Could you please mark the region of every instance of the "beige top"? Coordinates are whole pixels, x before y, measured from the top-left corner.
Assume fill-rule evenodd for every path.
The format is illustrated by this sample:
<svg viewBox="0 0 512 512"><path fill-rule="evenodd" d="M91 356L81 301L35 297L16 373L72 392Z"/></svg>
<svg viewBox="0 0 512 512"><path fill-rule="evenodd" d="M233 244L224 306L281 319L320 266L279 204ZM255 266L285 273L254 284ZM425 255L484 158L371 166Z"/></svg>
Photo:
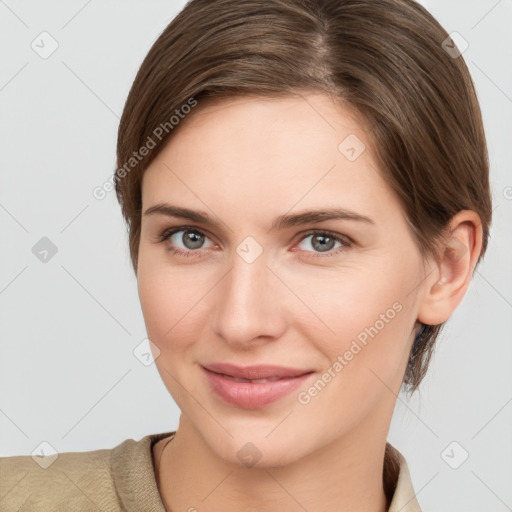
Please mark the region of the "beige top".
<svg viewBox="0 0 512 512"><path fill-rule="evenodd" d="M51 460L40 456L37 462L29 455L0 458L0 511L5 512L65 512L88 511L117 512L166 512L159 493L155 477L153 454L153 445L160 440L176 432L169 432L144 436L139 442L129 438L112 449L105 449L82 452L66 452L58 454L57 458L44 470L42 466ZM388 512L421 512L415 495L406 461L399 451L387 442L384 464L384 488L391 502Z"/></svg>

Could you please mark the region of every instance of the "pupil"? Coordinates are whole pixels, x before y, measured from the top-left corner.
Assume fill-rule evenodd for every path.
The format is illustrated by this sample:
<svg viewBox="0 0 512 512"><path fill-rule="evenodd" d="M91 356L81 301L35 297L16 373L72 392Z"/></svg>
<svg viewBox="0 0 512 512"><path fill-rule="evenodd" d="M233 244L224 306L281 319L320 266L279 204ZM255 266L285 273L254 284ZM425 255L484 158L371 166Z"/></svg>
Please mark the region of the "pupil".
<svg viewBox="0 0 512 512"><path fill-rule="evenodd" d="M334 243L334 239L328 236L320 235L316 235L313 239L313 246L317 249L322 252L328 251L328 250L332 249ZM319 246L315 246L315 242L320 240L322 241Z"/></svg>
<svg viewBox="0 0 512 512"><path fill-rule="evenodd" d="M186 247L190 249L194 249L199 247L202 245L203 239L203 235L193 232L189 231L184 233L183 238L183 242Z"/></svg>

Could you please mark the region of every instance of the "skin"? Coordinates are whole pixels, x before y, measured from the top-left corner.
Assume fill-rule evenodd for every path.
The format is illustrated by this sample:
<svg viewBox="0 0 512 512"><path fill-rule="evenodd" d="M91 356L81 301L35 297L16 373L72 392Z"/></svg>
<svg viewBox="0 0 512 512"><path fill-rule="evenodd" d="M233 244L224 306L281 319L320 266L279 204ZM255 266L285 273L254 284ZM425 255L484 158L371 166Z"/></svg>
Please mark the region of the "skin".
<svg viewBox="0 0 512 512"><path fill-rule="evenodd" d="M440 249L438 261L423 258L398 200L379 171L365 124L348 106L337 104L321 93L274 98L249 97L201 101L145 172L142 190L143 212L160 202L207 213L220 223L220 227L209 227L200 222L158 214L142 215L137 279L139 294L148 336L158 349L156 364L162 380L182 412L175 439L162 451L165 439L154 446L157 480L162 499L168 510L229 511L386 511L387 505L382 484L382 464L391 417L419 322L436 324L446 321L465 295L481 246L481 227L476 213L461 211L450 223L451 238ZM351 345L352 341L398 302L402 308L307 405L298 402L298 391L258 410L247 410L223 403L210 389L199 364L230 362L241 365L274 364L314 370L315 374L300 391L307 390ZM280 215L337 207L368 217L374 222L334 219L271 229L272 222ZM157 239L166 229L190 225L206 237L197 249L183 241L183 230L164 242ZM352 162L337 147L349 134L355 134L367 148ZM264 251L250 264L235 250L250 235ZM236 455L247 442L253 443L262 455L255 467L245 467ZM346 238L323 253L317 239L325 229ZM172 253L170 247L191 252L188 256Z"/></svg>

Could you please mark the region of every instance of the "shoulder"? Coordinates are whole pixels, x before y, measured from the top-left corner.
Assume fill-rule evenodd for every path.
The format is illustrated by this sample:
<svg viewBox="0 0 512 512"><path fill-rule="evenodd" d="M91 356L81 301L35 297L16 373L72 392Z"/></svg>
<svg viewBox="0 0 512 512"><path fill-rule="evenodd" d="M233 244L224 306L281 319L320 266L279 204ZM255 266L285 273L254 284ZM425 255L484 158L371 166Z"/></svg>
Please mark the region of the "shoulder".
<svg viewBox="0 0 512 512"><path fill-rule="evenodd" d="M412 482L408 465L403 455L393 446L387 442L386 447L383 476L386 493L390 502L388 512L421 512L420 506L417 500L415 491Z"/></svg>
<svg viewBox="0 0 512 512"><path fill-rule="evenodd" d="M53 456L19 456L0 458L0 508L5 511L32 510L59 510L68 507L75 510L84 509L106 508L110 510L118 510L112 500L112 492L114 488L110 466L112 450L105 449L86 452L69 452L57 454Z"/></svg>
<svg viewBox="0 0 512 512"><path fill-rule="evenodd" d="M152 469L151 446L167 433L149 435L138 441L127 439L114 448L80 452L66 452L48 456L25 456L0 457L0 509L4 512L18 512L37 510L67 511L72 510L98 510L119 511L123 510L120 502L119 487L136 471L145 473L145 478L150 479L153 475Z"/></svg>

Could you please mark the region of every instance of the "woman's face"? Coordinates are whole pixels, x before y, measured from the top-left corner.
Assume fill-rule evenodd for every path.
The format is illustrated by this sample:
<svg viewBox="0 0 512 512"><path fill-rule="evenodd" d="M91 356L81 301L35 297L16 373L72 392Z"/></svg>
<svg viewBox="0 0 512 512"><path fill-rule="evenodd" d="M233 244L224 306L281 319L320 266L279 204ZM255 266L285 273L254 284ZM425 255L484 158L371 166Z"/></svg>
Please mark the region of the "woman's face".
<svg viewBox="0 0 512 512"><path fill-rule="evenodd" d="M138 266L138 290L149 339L158 347L156 363L164 383L182 411L182 420L198 439L224 460L239 464L252 456L262 466L284 465L335 443L349 443L386 435L414 336L426 270L401 206L379 170L373 155L366 127L346 108L334 104L322 94L274 99L242 98L200 102L143 175L143 210ZM225 363L245 367L257 365L275 365L310 374L274 382L240 382L208 372L204 367ZM193 217L167 215L161 211L145 212L159 204L194 212ZM198 218L207 216L213 223Z"/></svg>

